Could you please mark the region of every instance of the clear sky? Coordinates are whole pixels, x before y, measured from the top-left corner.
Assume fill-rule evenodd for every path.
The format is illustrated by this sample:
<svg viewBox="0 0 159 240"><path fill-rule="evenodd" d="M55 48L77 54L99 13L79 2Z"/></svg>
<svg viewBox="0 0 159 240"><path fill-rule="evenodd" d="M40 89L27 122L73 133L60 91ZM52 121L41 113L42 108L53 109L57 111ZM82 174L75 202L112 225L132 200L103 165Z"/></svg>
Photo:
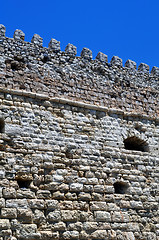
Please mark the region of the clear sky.
<svg viewBox="0 0 159 240"><path fill-rule="evenodd" d="M74 44L77 48L77 55L79 55L83 47L87 47L92 50L94 59L99 51L100 51L108 55L108 61L110 61L113 55L118 56L123 59L123 64L128 59L134 60L138 66L141 62L146 63L150 66L150 70L154 66L159 67L159 0L44 0L46 1L40 0L2 0L0 7L0 23L6 26L6 37L13 37L14 29L21 29L25 34L25 40L29 42L34 34L35 33L39 34L44 40L43 46L47 47L51 38L55 38L61 42L61 48L63 52L68 43Z"/></svg>

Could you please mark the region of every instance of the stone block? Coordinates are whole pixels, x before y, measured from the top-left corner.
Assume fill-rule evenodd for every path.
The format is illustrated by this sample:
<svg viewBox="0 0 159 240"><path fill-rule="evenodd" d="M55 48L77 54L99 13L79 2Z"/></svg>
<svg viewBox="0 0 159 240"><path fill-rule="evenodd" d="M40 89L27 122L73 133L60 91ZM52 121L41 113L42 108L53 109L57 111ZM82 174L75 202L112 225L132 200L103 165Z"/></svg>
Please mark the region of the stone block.
<svg viewBox="0 0 159 240"><path fill-rule="evenodd" d="M13 188L4 188L3 191L3 197L7 199L8 197L8 199L11 198L16 198L16 190Z"/></svg>
<svg viewBox="0 0 159 240"><path fill-rule="evenodd" d="M42 46L43 44L43 40L38 34L34 34L33 38L32 36L31 42L39 46Z"/></svg>
<svg viewBox="0 0 159 240"><path fill-rule="evenodd" d="M28 207L28 203L26 199L7 199L6 202L6 207L9 208L22 208L27 209Z"/></svg>
<svg viewBox="0 0 159 240"><path fill-rule="evenodd" d="M5 37L6 29L4 25L0 24L0 38Z"/></svg>
<svg viewBox="0 0 159 240"><path fill-rule="evenodd" d="M79 232L77 231L67 231L63 233L63 239L68 240L74 239L78 240L79 238Z"/></svg>
<svg viewBox="0 0 159 240"><path fill-rule="evenodd" d="M130 204L131 208L136 209L143 209L143 205L141 201L130 201Z"/></svg>
<svg viewBox="0 0 159 240"><path fill-rule="evenodd" d="M40 233L37 233L37 225L35 224L21 224L20 228L16 230L16 235L18 238L19 239L26 239L31 240L36 239L40 239L41 236Z"/></svg>
<svg viewBox="0 0 159 240"><path fill-rule="evenodd" d="M31 209L44 209L45 207L45 201L42 199L31 199L33 200L28 200L28 204Z"/></svg>
<svg viewBox="0 0 159 240"><path fill-rule="evenodd" d="M6 207L5 206L5 199L1 198L0 199L0 208Z"/></svg>
<svg viewBox="0 0 159 240"><path fill-rule="evenodd" d="M29 189L23 189L25 188L21 189L18 189L17 192L17 198L22 198L20 199L24 198L29 199L34 199L35 197L35 192L34 192Z"/></svg>
<svg viewBox="0 0 159 240"><path fill-rule="evenodd" d="M72 210L61 210L62 218L63 221L66 222L70 222L74 221L72 222L77 221L78 217L78 212L76 210L70 211Z"/></svg>
<svg viewBox="0 0 159 240"><path fill-rule="evenodd" d="M66 47L65 50L65 52L71 56L76 56L77 52L77 49L74 45L69 43Z"/></svg>
<svg viewBox="0 0 159 240"><path fill-rule="evenodd" d="M66 224L63 222L57 222L59 223L54 223L53 228L54 231L65 231L66 229Z"/></svg>
<svg viewBox="0 0 159 240"><path fill-rule="evenodd" d="M112 221L117 223L120 222L129 222L130 221L128 213L124 212L119 211L121 212L115 211L114 212L113 211L111 215L112 217Z"/></svg>
<svg viewBox="0 0 159 240"><path fill-rule="evenodd" d="M159 75L159 68L154 66L151 71L151 74L154 76L158 77Z"/></svg>
<svg viewBox="0 0 159 240"><path fill-rule="evenodd" d="M96 57L96 59L100 61L101 62L105 63L108 62L108 58L107 55L103 54L105 53L99 52Z"/></svg>
<svg viewBox="0 0 159 240"><path fill-rule="evenodd" d="M16 31L15 29L14 35L15 36L13 36L15 40L24 40L25 39L25 35L24 32L18 29Z"/></svg>
<svg viewBox="0 0 159 240"><path fill-rule="evenodd" d="M52 38L50 42L49 43L49 47L48 45L49 49L50 49L54 51L55 52L59 52L60 50L60 41L56 41L58 40Z"/></svg>
<svg viewBox="0 0 159 240"><path fill-rule="evenodd" d="M96 211L98 210L103 211L101 210L106 211L107 209L107 203L105 202L100 202L102 201L98 202L90 202L90 207L91 211Z"/></svg>
<svg viewBox="0 0 159 240"><path fill-rule="evenodd" d="M2 218L12 219L17 218L17 209L15 208L2 208L1 210L1 214Z"/></svg>
<svg viewBox="0 0 159 240"><path fill-rule="evenodd" d="M107 231L105 230L98 230L94 231L91 235L92 239L95 239L98 240L96 239L103 240L107 239Z"/></svg>
<svg viewBox="0 0 159 240"><path fill-rule="evenodd" d="M33 212L29 209L19 209L21 208L17 209L17 215L18 221L20 221L22 223L31 223L33 219Z"/></svg>
<svg viewBox="0 0 159 240"><path fill-rule="evenodd" d="M147 73L149 72L149 66L147 64L143 63L141 63L138 68L139 73L140 72Z"/></svg>
<svg viewBox="0 0 159 240"><path fill-rule="evenodd" d="M47 220L50 222L48 223L57 222L61 221L61 212L56 210L51 212L47 215Z"/></svg>
<svg viewBox="0 0 159 240"><path fill-rule="evenodd" d="M50 191L46 190L38 190L37 193L37 198L41 199L39 198L44 199L48 199L52 196L51 195Z"/></svg>
<svg viewBox="0 0 159 240"><path fill-rule="evenodd" d="M136 62L133 61L128 59L125 64L125 67L127 67L131 69L136 69Z"/></svg>
<svg viewBox="0 0 159 240"><path fill-rule="evenodd" d="M87 48L83 48L81 52L81 57L85 59L90 60L92 59L92 51L91 50Z"/></svg>
<svg viewBox="0 0 159 240"><path fill-rule="evenodd" d="M10 228L10 224L9 219L0 219L0 230L5 230Z"/></svg>
<svg viewBox="0 0 159 240"><path fill-rule="evenodd" d="M86 231L92 231L97 229L98 227L98 223L96 222L84 222L83 225L83 229Z"/></svg>
<svg viewBox="0 0 159 240"><path fill-rule="evenodd" d="M89 193L85 193L83 192L78 195L78 199L84 201L90 201L91 199L91 195Z"/></svg>
<svg viewBox="0 0 159 240"><path fill-rule="evenodd" d="M60 203L56 200L46 200L45 203L46 201L46 205L48 209L57 209L59 204Z"/></svg>
<svg viewBox="0 0 159 240"><path fill-rule="evenodd" d="M70 184L70 191L75 192L79 192L83 191L83 184L79 183L74 183Z"/></svg>
<svg viewBox="0 0 159 240"><path fill-rule="evenodd" d="M102 221L110 222L111 221L111 217L110 213L109 213L105 211L95 211L94 214L97 222L101 222L99 221L104 222Z"/></svg>
<svg viewBox="0 0 159 240"><path fill-rule="evenodd" d="M110 63L113 65L120 66L122 66L122 59L117 56L113 56Z"/></svg>
<svg viewBox="0 0 159 240"><path fill-rule="evenodd" d="M39 224L41 224L45 223L46 218L43 212L43 210L41 210L35 209L32 219L34 219L34 223Z"/></svg>

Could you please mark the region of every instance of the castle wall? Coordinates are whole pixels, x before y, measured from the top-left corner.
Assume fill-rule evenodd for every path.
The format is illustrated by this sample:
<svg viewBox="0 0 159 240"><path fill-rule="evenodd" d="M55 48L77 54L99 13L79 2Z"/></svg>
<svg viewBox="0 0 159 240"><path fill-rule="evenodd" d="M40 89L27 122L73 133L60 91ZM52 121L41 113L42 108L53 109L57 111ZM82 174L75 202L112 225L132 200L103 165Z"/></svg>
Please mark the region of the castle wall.
<svg viewBox="0 0 159 240"><path fill-rule="evenodd" d="M83 48L80 58L76 56L76 47L71 44L66 45L65 53L60 50L60 42L52 38L48 48L42 47L42 38L35 33L30 43L24 41L25 34L20 30L16 30L13 39L5 37L5 27L0 24L0 240L79 240L159 240L159 211L158 207L159 199L159 111L158 107L159 103L159 68L153 67L150 74L148 65L141 63L137 70L135 62L128 60L123 67L122 60L115 55L109 63L106 55L100 52L93 61L91 49Z"/></svg>
<svg viewBox="0 0 159 240"><path fill-rule="evenodd" d="M73 104L63 103L58 103L56 99L42 99L43 95L31 96L33 95L16 91L0 93L0 104L1 118L5 119L5 132L1 133L0 156L0 239L43 239L101 239L134 239L143 240L150 239L159 240L158 211L159 190L158 185L159 178L158 167L159 160L158 155L159 120L147 117L143 118L137 115L105 109L101 111L100 107L88 105L81 107L79 102ZM124 146L124 139L134 135L148 143L149 148L148 152L126 150ZM123 193L116 193L115 186L117 182L124 184L126 188Z"/></svg>
<svg viewBox="0 0 159 240"><path fill-rule="evenodd" d="M139 66L137 71L136 68L136 63L130 60L125 63L125 67L123 67L122 60L118 57L114 56L109 64L107 61L107 57L104 53L99 53L94 61L92 58L92 53L89 49L84 48L81 53L81 57L76 57L76 47L70 44L67 45L65 52L60 51L60 43L52 38L48 48L42 46L42 39L39 35L34 36L31 43L23 41L23 37L22 31L16 30L14 35L14 39L8 38L0 34L0 86L9 89L19 89L31 92L41 93L53 97L61 97L82 102L119 109L131 112L136 112L149 115L158 116L159 92L158 88L159 78L159 68L155 67L154 66L150 74L149 71L149 66L142 63ZM0 31L2 31L2 27L0 27Z"/></svg>

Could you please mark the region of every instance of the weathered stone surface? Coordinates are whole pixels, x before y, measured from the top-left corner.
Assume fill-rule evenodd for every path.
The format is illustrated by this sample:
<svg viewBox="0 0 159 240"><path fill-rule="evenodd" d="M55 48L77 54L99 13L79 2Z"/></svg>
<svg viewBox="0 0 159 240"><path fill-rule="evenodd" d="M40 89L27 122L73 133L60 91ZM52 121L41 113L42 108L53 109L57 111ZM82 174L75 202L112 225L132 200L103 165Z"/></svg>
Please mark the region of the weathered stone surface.
<svg viewBox="0 0 159 240"><path fill-rule="evenodd" d="M77 211L75 209L74 211L68 210L63 210L61 211L62 219L64 222L68 222L77 221L78 215Z"/></svg>
<svg viewBox="0 0 159 240"><path fill-rule="evenodd" d="M136 69L136 63L133 61L129 59L129 60L126 61L125 66L126 67L130 68L131 69Z"/></svg>
<svg viewBox="0 0 159 240"><path fill-rule="evenodd" d="M0 219L0 230L5 230L10 228L10 223L8 219Z"/></svg>
<svg viewBox="0 0 159 240"><path fill-rule="evenodd" d="M17 40L24 40L25 38L25 34L23 33L24 32L18 29L14 32L14 39Z"/></svg>
<svg viewBox="0 0 159 240"><path fill-rule="evenodd" d="M96 221L98 222L102 221L106 222L110 222L111 221L111 217L110 213L103 211L96 211L95 213Z"/></svg>
<svg viewBox="0 0 159 240"><path fill-rule="evenodd" d="M56 52L60 51L60 41L54 40L56 39L51 39L50 43L49 44L49 48L52 50Z"/></svg>
<svg viewBox="0 0 159 240"><path fill-rule="evenodd" d="M43 42L43 40L38 34L34 34L34 35L31 40L31 42L37 45L42 46Z"/></svg>
<svg viewBox="0 0 159 240"><path fill-rule="evenodd" d="M5 37L5 35L6 29L4 25L0 24L0 37Z"/></svg>
<svg viewBox="0 0 159 240"><path fill-rule="evenodd" d="M92 61L92 52L88 49L84 49L81 57L75 57L76 49L73 45L68 45L65 52L60 51L60 44L54 40L48 49L42 47L42 39L36 35L30 44L20 40L21 33L17 33L18 39L10 39L5 37L5 29L0 24L0 180L0 240L33 240L37 239L46 240L51 239L108 240L158 240L159 230L158 206L159 198L158 181L159 163L158 150L159 129L158 108L159 103L158 92L158 69L154 67L150 75L147 65L141 65L137 71L134 61L128 60L123 68L121 58L115 57L107 64L107 56L100 53L96 59Z"/></svg>
<svg viewBox="0 0 159 240"><path fill-rule="evenodd" d="M74 45L69 43L66 47L65 50L66 53L72 56L75 56L77 53L77 49Z"/></svg>
<svg viewBox="0 0 159 240"><path fill-rule="evenodd" d="M92 58L92 51L91 50L87 48L83 48L81 53L81 57L86 58L84 59L91 60Z"/></svg>
<svg viewBox="0 0 159 240"><path fill-rule="evenodd" d="M117 56L113 56L111 60L111 64L114 65L118 66L122 66L122 59Z"/></svg>
<svg viewBox="0 0 159 240"><path fill-rule="evenodd" d="M97 59L102 62L106 63L108 60L108 59L107 55L103 54L105 53L99 52L96 57L96 59Z"/></svg>

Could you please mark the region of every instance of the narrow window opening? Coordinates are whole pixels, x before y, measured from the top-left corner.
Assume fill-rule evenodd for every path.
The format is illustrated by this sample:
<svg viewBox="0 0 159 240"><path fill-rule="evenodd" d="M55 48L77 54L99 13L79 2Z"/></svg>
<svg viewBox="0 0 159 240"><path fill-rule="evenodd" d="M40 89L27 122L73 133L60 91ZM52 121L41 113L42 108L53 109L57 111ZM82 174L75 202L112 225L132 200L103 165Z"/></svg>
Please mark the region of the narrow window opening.
<svg viewBox="0 0 159 240"><path fill-rule="evenodd" d="M128 187L129 187L127 183L121 182L115 182L114 185L115 193L120 194L125 194L127 191Z"/></svg>
<svg viewBox="0 0 159 240"><path fill-rule="evenodd" d="M17 180L17 182L19 186L19 188L29 188L31 181L32 180Z"/></svg>
<svg viewBox="0 0 159 240"><path fill-rule="evenodd" d="M0 133L4 133L5 131L5 123L3 118L0 118Z"/></svg>
<svg viewBox="0 0 159 240"><path fill-rule="evenodd" d="M124 143L125 149L129 150L133 150L138 151L147 152L149 151L149 147L146 141L143 140L137 137L133 136L131 137L130 137L124 140Z"/></svg>

